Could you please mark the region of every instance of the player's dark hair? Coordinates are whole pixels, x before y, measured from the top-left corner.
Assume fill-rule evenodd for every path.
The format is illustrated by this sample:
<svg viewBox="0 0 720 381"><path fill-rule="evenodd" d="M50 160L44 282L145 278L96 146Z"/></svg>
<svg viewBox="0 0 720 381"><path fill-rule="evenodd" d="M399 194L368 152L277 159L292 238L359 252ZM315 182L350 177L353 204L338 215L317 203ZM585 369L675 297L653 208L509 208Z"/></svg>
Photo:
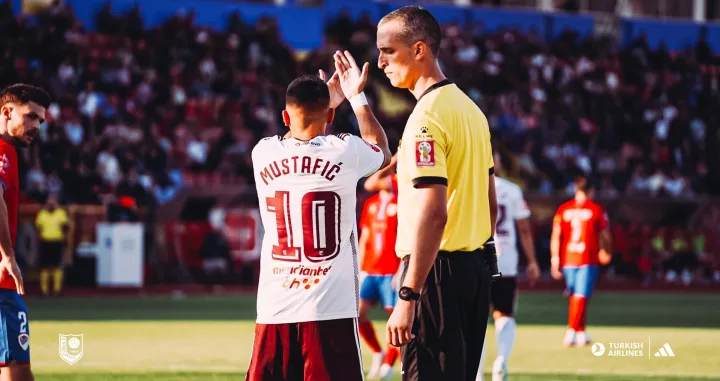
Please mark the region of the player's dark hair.
<svg viewBox="0 0 720 381"><path fill-rule="evenodd" d="M576 190L584 193L587 194L595 190L596 188L595 184L588 178L583 176L581 176L576 178L575 182L575 186Z"/></svg>
<svg viewBox="0 0 720 381"><path fill-rule="evenodd" d="M442 35L441 28L438 22L432 14L426 9L420 6L405 6L394 11L388 14L381 19L380 23L396 20L400 20L403 25L403 29L398 37L409 45L411 45L419 41L424 42L428 47L434 57L438 57Z"/></svg>
<svg viewBox="0 0 720 381"><path fill-rule="evenodd" d="M50 105L51 99L47 92L39 87L22 83L9 86L0 91L0 107L10 103L26 104L32 102L34 102L47 109Z"/></svg>
<svg viewBox="0 0 720 381"><path fill-rule="evenodd" d="M322 79L316 76L308 75L304 75L291 82L286 91L286 105L297 107L310 112L327 110L329 108L330 98L329 89Z"/></svg>

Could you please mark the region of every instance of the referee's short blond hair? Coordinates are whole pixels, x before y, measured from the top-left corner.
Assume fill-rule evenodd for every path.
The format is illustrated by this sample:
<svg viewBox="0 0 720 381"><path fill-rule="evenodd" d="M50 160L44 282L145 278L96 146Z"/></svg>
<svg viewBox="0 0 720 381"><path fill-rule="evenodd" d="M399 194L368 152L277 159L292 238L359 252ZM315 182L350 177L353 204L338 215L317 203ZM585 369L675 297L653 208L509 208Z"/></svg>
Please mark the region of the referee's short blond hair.
<svg viewBox="0 0 720 381"><path fill-rule="evenodd" d="M403 25L403 29L398 37L410 46L419 41L426 44L434 57L438 57L442 35L441 27L433 15L426 9L420 6L405 6L394 11L386 15L380 20L379 25L389 21L400 20Z"/></svg>

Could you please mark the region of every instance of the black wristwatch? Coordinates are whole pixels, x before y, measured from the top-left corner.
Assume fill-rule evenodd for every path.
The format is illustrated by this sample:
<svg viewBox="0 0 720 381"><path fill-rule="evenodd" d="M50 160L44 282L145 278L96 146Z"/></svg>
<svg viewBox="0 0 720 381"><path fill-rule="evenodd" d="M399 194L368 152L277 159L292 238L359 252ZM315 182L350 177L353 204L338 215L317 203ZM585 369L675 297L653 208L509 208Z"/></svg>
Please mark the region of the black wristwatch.
<svg viewBox="0 0 720 381"><path fill-rule="evenodd" d="M406 301L415 301L419 300L420 296L420 294L415 292L409 287L401 287L398 293L399 298Z"/></svg>

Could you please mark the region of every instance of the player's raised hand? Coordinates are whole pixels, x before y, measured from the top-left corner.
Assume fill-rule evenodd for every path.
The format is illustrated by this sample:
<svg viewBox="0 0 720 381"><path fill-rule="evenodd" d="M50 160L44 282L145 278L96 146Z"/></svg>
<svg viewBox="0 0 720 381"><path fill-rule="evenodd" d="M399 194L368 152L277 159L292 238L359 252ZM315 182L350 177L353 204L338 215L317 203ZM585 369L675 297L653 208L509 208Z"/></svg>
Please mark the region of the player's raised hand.
<svg viewBox="0 0 720 381"><path fill-rule="evenodd" d="M10 276L14 279L16 286L17 292L20 296L24 294L24 283L21 271L16 261L14 256L5 255L0 263L0 284L6 276Z"/></svg>
<svg viewBox="0 0 720 381"><path fill-rule="evenodd" d="M347 99L349 99L362 92L367 81L369 70L369 64L366 62L363 66L361 71L351 54L347 50L343 53L337 51L334 55L335 65L342 91Z"/></svg>
<svg viewBox="0 0 720 381"><path fill-rule="evenodd" d="M340 85L338 70L327 80L325 72L321 68L319 71L319 77L324 81L326 81L329 90L330 96L330 106L328 107L335 109L342 103L345 98L345 96Z"/></svg>

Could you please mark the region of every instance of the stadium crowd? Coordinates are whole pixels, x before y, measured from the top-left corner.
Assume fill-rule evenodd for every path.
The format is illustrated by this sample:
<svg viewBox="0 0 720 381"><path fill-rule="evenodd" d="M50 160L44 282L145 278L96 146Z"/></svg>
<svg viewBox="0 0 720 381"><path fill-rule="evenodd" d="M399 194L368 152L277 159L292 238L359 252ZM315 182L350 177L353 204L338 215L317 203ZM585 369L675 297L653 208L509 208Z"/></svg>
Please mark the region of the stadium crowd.
<svg viewBox="0 0 720 381"><path fill-rule="evenodd" d="M179 13L158 28L146 29L138 7L125 14L115 14L110 3L97 14L95 32L87 31L73 15L72 5L56 5L36 17L14 17L8 1L0 4L0 29L5 37L0 43L5 59L0 67L2 85L23 81L48 88L54 100L38 143L21 155L21 182L27 198L42 202L49 193L59 194L63 203L99 204L113 197L130 196L140 207L167 203L183 184L183 172L212 172L235 177L242 183L253 183L249 151L261 137L285 132L280 116L287 84L299 74L332 69L332 52L346 48L359 60L372 62L371 82L365 91L394 147L415 101L408 92L392 88L376 66L375 25L367 15L354 20L344 13L326 24L326 41L320 49L296 53L284 43L273 18L262 18L254 25L245 24L238 13L229 17L227 25L212 29L195 26L193 12ZM571 185L576 174L590 175L599 182L601 197L632 195L681 199L720 193L720 108L720 65L703 38L683 52L670 52L663 47L650 49L644 37L621 49L612 39L590 36L584 39L570 31L549 42L536 33L504 30L489 34L479 26L445 25L440 57L444 72L479 104L490 120L495 145L509 164L507 176L530 192L541 194L572 193ZM651 273L653 266L676 270L717 269L717 244L708 241L719 232L625 226L624 250L637 254L631 261L639 277ZM351 132L357 130L348 105L342 106L332 127L333 132ZM679 253L693 253L695 260L669 260ZM648 250L632 250L634 239L648 244ZM720 225L720 212L709 215L714 228Z"/></svg>

